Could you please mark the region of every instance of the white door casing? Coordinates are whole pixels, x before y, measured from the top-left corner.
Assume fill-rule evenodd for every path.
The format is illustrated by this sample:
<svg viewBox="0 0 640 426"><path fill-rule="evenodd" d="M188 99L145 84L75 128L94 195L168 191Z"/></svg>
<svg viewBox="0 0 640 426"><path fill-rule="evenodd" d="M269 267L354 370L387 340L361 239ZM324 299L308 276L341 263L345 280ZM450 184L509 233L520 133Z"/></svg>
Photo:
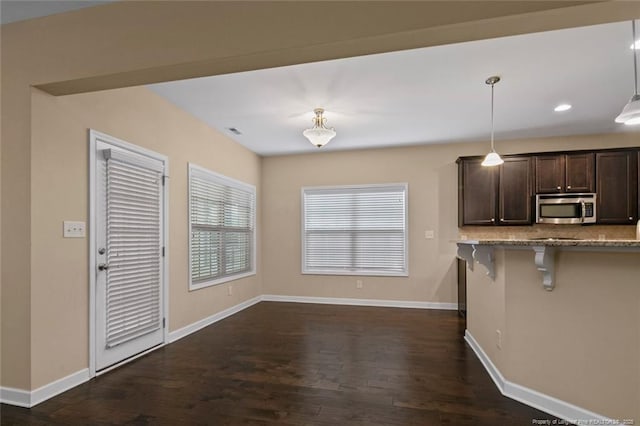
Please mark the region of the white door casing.
<svg viewBox="0 0 640 426"><path fill-rule="evenodd" d="M90 210L90 373L94 375L163 344L167 340L166 317L167 305L166 260L166 187L163 182L169 168L166 157L119 140L92 130L90 134Z"/></svg>

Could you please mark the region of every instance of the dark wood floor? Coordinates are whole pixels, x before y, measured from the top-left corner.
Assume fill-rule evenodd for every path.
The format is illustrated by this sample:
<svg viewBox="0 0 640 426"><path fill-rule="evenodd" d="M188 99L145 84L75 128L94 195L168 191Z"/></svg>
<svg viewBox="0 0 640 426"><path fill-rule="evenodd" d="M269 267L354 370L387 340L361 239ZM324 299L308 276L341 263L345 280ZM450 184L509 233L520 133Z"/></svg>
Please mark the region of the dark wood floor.
<svg viewBox="0 0 640 426"><path fill-rule="evenodd" d="M267 424L276 425L531 425L533 419L554 419L546 414L501 396L481 364L462 338L464 324L453 311L444 311L263 302L30 409L1 405L1 425L92 425L115 424L144 425L182 425Z"/></svg>

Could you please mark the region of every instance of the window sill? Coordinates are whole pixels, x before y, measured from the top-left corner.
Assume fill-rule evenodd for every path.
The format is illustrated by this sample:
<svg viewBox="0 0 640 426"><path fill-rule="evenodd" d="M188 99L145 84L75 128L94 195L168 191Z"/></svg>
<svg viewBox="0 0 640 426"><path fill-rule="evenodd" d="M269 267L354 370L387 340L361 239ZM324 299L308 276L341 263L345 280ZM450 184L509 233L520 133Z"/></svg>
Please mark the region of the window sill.
<svg viewBox="0 0 640 426"><path fill-rule="evenodd" d="M307 271L303 270L302 273L304 275L324 275L347 276L369 276L392 277L408 277L409 275L408 271L400 272L388 272L356 271L336 271L332 270L320 271Z"/></svg>
<svg viewBox="0 0 640 426"><path fill-rule="evenodd" d="M236 275L226 277L215 280L203 282L195 284L191 283L189 287L189 291L193 291L208 287L219 285L224 283L241 279L256 275L256 271L248 272Z"/></svg>

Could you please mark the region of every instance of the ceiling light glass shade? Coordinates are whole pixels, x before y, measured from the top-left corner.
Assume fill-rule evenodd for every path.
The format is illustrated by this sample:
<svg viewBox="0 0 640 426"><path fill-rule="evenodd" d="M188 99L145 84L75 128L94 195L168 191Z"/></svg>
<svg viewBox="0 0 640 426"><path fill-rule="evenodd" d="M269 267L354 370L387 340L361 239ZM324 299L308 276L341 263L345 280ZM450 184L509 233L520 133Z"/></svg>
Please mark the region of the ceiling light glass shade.
<svg viewBox="0 0 640 426"><path fill-rule="evenodd" d="M500 157L498 153L494 151L492 151L487 154L485 158L481 164L483 166L496 166L500 165L504 163L504 160Z"/></svg>
<svg viewBox="0 0 640 426"><path fill-rule="evenodd" d="M303 135L314 145L318 147L321 147L327 144L332 138L336 136L336 132L332 129L326 128L311 128L303 131Z"/></svg>
<svg viewBox="0 0 640 426"><path fill-rule="evenodd" d="M619 123L623 123L627 125L633 125L640 124L640 95L636 94L630 100L625 106L620 114L616 117L615 122Z"/></svg>
<svg viewBox="0 0 640 426"><path fill-rule="evenodd" d="M327 128L325 125L327 119L323 117L324 109L320 108L314 109L315 116L313 120L314 127L303 131L303 135L314 145L319 148L320 148L327 144L332 138L336 136L336 131L332 128Z"/></svg>

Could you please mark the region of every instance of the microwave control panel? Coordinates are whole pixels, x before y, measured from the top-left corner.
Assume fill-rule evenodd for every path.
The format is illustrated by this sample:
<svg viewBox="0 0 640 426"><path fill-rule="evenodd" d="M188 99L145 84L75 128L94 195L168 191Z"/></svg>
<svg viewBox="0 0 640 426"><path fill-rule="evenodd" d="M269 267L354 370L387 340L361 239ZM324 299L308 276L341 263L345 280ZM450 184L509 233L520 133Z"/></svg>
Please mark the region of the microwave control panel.
<svg viewBox="0 0 640 426"><path fill-rule="evenodd" d="M593 217L594 215L594 204L592 203L585 203L585 217Z"/></svg>

